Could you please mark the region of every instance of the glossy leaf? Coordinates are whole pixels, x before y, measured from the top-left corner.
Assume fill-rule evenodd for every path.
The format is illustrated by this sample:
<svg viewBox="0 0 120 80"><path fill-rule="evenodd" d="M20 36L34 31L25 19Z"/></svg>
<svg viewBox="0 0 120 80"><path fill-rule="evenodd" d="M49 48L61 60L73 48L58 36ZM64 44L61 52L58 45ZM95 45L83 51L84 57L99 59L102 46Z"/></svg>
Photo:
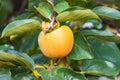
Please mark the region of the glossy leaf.
<svg viewBox="0 0 120 80"><path fill-rule="evenodd" d="M0 53L0 61L6 62L10 62L16 65L24 66L30 69L30 70L34 69L34 67L35 65L33 60L26 54L22 53L15 54L7 53L2 53L4 52Z"/></svg>
<svg viewBox="0 0 120 80"><path fill-rule="evenodd" d="M90 39L89 42L91 45L91 47L93 51L94 55L96 59L100 59L109 61L115 64L119 69L120 71L120 51L116 44L112 42L102 41L103 40Z"/></svg>
<svg viewBox="0 0 120 80"><path fill-rule="evenodd" d="M51 71L49 71L45 69L39 69L38 73L39 72L40 73L43 80L87 80L84 75L77 73L76 73L73 71L69 69L65 68L56 68L52 69ZM46 78L46 76L47 76L47 77Z"/></svg>
<svg viewBox="0 0 120 80"><path fill-rule="evenodd" d="M31 18L29 17L33 16L33 13L26 12L16 17L15 20L19 20Z"/></svg>
<svg viewBox="0 0 120 80"><path fill-rule="evenodd" d="M14 66L16 66L12 63L8 62L0 61L0 68L3 68L8 69Z"/></svg>
<svg viewBox="0 0 120 80"><path fill-rule="evenodd" d="M32 48L38 44L37 42L39 33L40 33L40 31L36 31L32 33L27 35L24 37L23 38L24 40L22 44L21 43L20 51L23 52L27 52Z"/></svg>
<svg viewBox="0 0 120 80"><path fill-rule="evenodd" d="M32 74L28 73L20 73L14 76L14 80L35 80L35 78ZM36 78L36 80L37 80L37 79Z"/></svg>
<svg viewBox="0 0 120 80"><path fill-rule="evenodd" d="M74 34L74 40L75 38L74 46L71 52L68 56L68 58L75 60L88 59L92 59L93 57L93 55L91 51L88 43L85 37L79 32L78 32Z"/></svg>
<svg viewBox="0 0 120 80"><path fill-rule="evenodd" d="M73 70L80 71L80 67L82 63L82 60L72 60L68 58L67 59L67 60L70 66Z"/></svg>
<svg viewBox="0 0 120 80"><path fill-rule="evenodd" d="M88 20L87 22L83 23L82 28L88 28L86 29L90 28L88 29L94 28L101 29L103 27L102 23L96 20Z"/></svg>
<svg viewBox="0 0 120 80"><path fill-rule="evenodd" d="M80 20L85 21L91 19L95 19L99 20L99 18L95 13L88 9L84 10L75 10L65 11L61 13L56 17L57 21L63 22L68 21Z"/></svg>
<svg viewBox="0 0 120 80"><path fill-rule="evenodd" d="M11 76L11 72L8 70L1 68L0 69L0 80L12 80Z"/></svg>
<svg viewBox="0 0 120 80"><path fill-rule="evenodd" d="M94 75L102 75L115 77L119 74L119 70L115 65L108 61L103 60L99 60L95 59L97 60L93 59L95 60L88 60L84 61L82 66L81 67L82 72L87 74Z"/></svg>
<svg viewBox="0 0 120 80"><path fill-rule="evenodd" d="M115 19L120 19L120 11L116 10L116 9L104 6L98 6L94 8L93 11L98 15L104 17Z"/></svg>
<svg viewBox="0 0 120 80"><path fill-rule="evenodd" d="M118 36L110 32L106 31L92 30L85 30L81 32L86 36L91 37L92 37L97 39L109 41L114 42L118 42L119 44L120 40L120 36Z"/></svg>
<svg viewBox="0 0 120 80"><path fill-rule="evenodd" d="M31 56L35 63L38 64L45 64L50 62L50 59L46 57L42 54L35 54Z"/></svg>
<svg viewBox="0 0 120 80"><path fill-rule="evenodd" d="M43 2L39 3L38 7L36 9L40 14L47 18L50 18L52 16L53 12L52 6L48 3L46 2Z"/></svg>
<svg viewBox="0 0 120 80"><path fill-rule="evenodd" d="M38 6L39 3L42 2L43 0L28 0L28 9L30 12L36 12L36 10L35 9L34 6ZM44 1L45 1L45 0Z"/></svg>
<svg viewBox="0 0 120 80"><path fill-rule="evenodd" d="M2 33L2 38L5 37L7 37L13 35L18 35L30 32L40 28L40 24L39 21L31 19L25 19L23 20L17 20L7 25L4 29Z"/></svg>
<svg viewBox="0 0 120 80"><path fill-rule="evenodd" d="M31 71L29 70L25 67L21 66L14 66L16 67L12 67L10 70L12 74L13 77L14 75L14 77L18 74L19 76L19 73L24 73L22 72L29 73Z"/></svg>
<svg viewBox="0 0 120 80"><path fill-rule="evenodd" d="M85 8L78 6L72 6L67 9L63 11L68 11L79 10L84 10Z"/></svg>
<svg viewBox="0 0 120 80"><path fill-rule="evenodd" d="M10 45L6 44L2 45L0 45L0 52L2 52L6 51L6 52L10 50L14 50L14 47Z"/></svg>
<svg viewBox="0 0 120 80"><path fill-rule="evenodd" d="M54 6L54 10L58 13L59 13L67 9L68 7L69 9L69 5L66 1L62 1L60 2Z"/></svg>
<svg viewBox="0 0 120 80"><path fill-rule="evenodd" d="M57 70L57 76L62 80L87 80L84 75L77 73L76 73L73 71L69 69L65 68L61 68Z"/></svg>
<svg viewBox="0 0 120 80"><path fill-rule="evenodd" d="M85 6L86 5L86 1L88 0L66 0L70 5L75 6L75 5L80 6Z"/></svg>
<svg viewBox="0 0 120 80"><path fill-rule="evenodd" d="M42 79L45 80L62 80L60 79L56 76L56 72L57 68L51 70L43 69L37 69L38 73L40 74Z"/></svg>

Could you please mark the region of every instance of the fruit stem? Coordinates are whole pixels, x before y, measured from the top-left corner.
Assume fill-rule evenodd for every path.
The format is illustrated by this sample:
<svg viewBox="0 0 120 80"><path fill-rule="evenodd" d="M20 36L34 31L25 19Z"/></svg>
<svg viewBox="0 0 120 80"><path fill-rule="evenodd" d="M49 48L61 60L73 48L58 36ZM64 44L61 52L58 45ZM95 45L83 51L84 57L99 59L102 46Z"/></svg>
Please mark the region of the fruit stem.
<svg viewBox="0 0 120 80"><path fill-rule="evenodd" d="M70 68L70 66L66 58L67 57L64 58L65 62L65 66L68 68Z"/></svg>
<svg viewBox="0 0 120 80"><path fill-rule="evenodd" d="M53 25L55 24L55 20L56 14L54 11L53 14L50 18L49 16L50 23L46 29L47 32L49 29L55 27ZM47 0L54 8L55 3L56 5L56 0Z"/></svg>
<svg viewBox="0 0 120 80"><path fill-rule="evenodd" d="M65 67L65 62L64 58L59 58L56 63L56 65L60 66L61 67Z"/></svg>
<svg viewBox="0 0 120 80"><path fill-rule="evenodd" d="M54 15L49 25L47 26L46 31L48 31L51 27L52 29L55 21L55 17Z"/></svg>
<svg viewBox="0 0 120 80"><path fill-rule="evenodd" d="M54 64L54 59L51 59L50 61L50 65L48 66L48 70L51 70L53 68Z"/></svg>
<svg viewBox="0 0 120 80"><path fill-rule="evenodd" d="M67 61L65 57L63 58L61 58L57 60L56 65L59 65L61 67L65 67L70 68L70 66Z"/></svg>

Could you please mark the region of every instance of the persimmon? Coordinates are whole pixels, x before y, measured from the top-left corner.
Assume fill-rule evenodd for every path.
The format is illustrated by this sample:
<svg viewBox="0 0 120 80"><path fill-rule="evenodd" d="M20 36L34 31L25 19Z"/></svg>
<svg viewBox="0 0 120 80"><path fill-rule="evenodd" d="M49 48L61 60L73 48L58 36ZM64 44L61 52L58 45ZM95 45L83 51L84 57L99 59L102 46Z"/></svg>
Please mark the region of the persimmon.
<svg viewBox="0 0 120 80"><path fill-rule="evenodd" d="M70 52L73 46L74 40L73 32L72 31L69 27L64 25L65 26L62 26L48 33L46 33L43 31L41 31L38 37L38 43L41 50L44 55L50 58L61 58L67 56Z"/></svg>

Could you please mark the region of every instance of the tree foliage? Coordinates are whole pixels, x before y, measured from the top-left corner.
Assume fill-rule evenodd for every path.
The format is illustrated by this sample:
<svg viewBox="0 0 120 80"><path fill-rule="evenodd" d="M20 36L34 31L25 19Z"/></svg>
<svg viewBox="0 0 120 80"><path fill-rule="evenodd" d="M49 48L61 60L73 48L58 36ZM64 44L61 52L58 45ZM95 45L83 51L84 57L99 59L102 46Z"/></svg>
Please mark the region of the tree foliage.
<svg viewBox="0 0 120 80"><path fill-rule="evenodd" d="M120 70L120 36L119 32L120 12L120 1L118 0L27 0L21 0L21 5L19 8L19 12L16 14L14 9L16 5L14 1L6 0L0 0L0 80L98 80L103 76L111 80L115 80L119 76ZM40 50L38 46L38 36L42 29L42 21L51 22L54 17L56 22L60 22L60 25L65 25L69 26L72 30L74 34L74 45L72 50L69 55L64 58L60 59L51 59L44 56Z"/></svg>

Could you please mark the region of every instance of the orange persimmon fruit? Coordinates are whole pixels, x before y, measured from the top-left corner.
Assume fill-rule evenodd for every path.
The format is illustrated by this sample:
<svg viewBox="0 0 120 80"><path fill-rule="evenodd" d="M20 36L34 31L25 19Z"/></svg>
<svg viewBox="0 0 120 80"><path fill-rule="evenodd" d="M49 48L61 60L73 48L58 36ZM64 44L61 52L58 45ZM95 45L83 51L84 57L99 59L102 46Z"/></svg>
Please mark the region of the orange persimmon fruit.
<svg viewBox="0 0 120 80"><path fill-rule="evenodd" d="M62 26L48 33L44 33L44 31L41 31L38 37L38 43L41 50L44 55L50 58L60 58L64 57L68 55L72 49L74 41L74 38L72 30L67 26L65 25L63 26Z"/></svg>

